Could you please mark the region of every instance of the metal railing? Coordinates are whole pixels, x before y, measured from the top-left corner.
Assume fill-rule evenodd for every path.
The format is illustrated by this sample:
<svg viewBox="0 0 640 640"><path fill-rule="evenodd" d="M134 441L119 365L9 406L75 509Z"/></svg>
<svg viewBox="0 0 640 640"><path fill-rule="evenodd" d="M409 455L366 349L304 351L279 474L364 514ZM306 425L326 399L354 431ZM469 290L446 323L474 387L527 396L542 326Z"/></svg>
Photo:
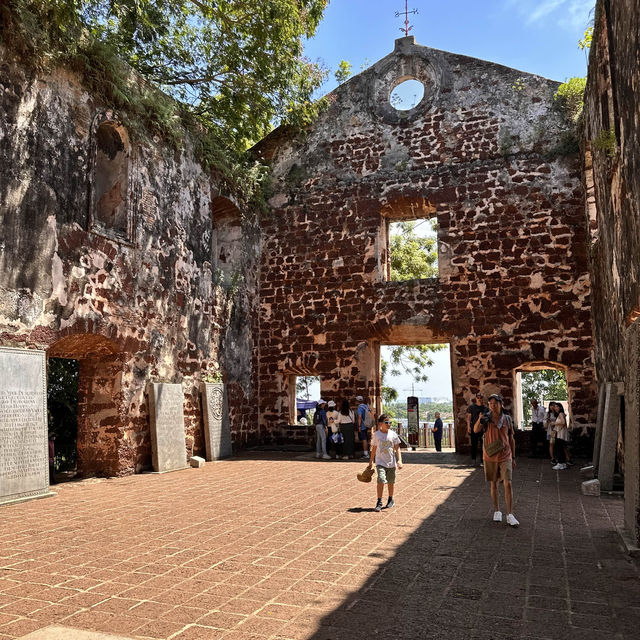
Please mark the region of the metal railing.
<svg viewBox="0 0 640 640"><path fill-rule="evenodd" d="M435 449L433 434L431 430L434 424L433 422L425 422L420 424L418 432L411 431L401 423L397 423L396 429L398 434L406 438L410 445L430 449ZM443 425L442 448L455 448L455 436L453 423L446 423Z"/></svg>

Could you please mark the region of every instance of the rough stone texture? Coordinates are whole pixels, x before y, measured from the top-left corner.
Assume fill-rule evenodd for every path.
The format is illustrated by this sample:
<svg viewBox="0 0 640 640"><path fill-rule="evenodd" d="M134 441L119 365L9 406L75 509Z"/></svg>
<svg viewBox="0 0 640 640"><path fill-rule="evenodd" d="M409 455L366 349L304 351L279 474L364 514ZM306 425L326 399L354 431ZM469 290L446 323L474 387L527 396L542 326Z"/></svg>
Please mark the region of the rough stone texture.
<svg viewBox="0 0 640 640"><path fill-rule="evenodd" d="M587 188L587 202L586 213L590 231L590 251L596 368L599 383L622 381L625 387L625 419L619 435L617 463L625 481L625 526L636 541L640 540L640 426L638 407L640 403L640 351L638 347L638 319L640 315L640 192L640 103L637 98L637 89L640 78L640 60L638 56L637 39L640 28L640 11L635 0L600 1L596 7L593 42L590 55L584 115L585 157L585 184ZM616 147L598 144L604 131L613 131Z"/></svg>
<svg viewBox="0 0 640 640"><path fill-rule="evenodd" d="M0 503L40 496L48 493L49 485L47 425L45 356L43 352L24 350L0 348Z"/></svg>
<svg viewBox="0 0 640 640"><path fill-rule="evenodd" d="M204 453L203 422L199 394L200 378L208 371L221 371L229 390L229 408L232 436L239 447L257 438L257 380L253 362L257 281L256 257L258 249L256 221L222 193L217 180L198 165L188 135L178 152L158 138L131 141L116 115L87 94L76 78L62 69L37 77L2 50L0 61L0 345L44 349L48 355L80 360L78 463L83 474L123 475L151 467L148 406L143 391L150 378L184 385L187 453ZM232 295L225 283L233 273L242 277L240 291ZM234 251L227 256L218 245L219 236L234 242Z"/></svg>
<svg viewBox="0 0 640 640"><path fill-rule="evenodd" d="M579 157L564 154L561 143L570 128L554 105L555 82L486 62L418 46L409 37L396 41L396 51L328 95L329 109L300 138L280 129L262 142L256 150L272 161L273 174L272 210L262 218L262 272L260 284L260 427L270 434L292 420L295 375L321 375L323 396L337 399L361 394L380 407L379 345L448 342L451 346L457 449L467 446L465 409L474 390L500 391L511 408L516 371L551 365L566 370L573 423L594 426L597 394L593 369L589 287ZM434 216L438 221L439 278L408 282L388 282L387 222ZM396 79L418 76L426 84L424 101L403 116L391 108L387 99Z"/></svg>

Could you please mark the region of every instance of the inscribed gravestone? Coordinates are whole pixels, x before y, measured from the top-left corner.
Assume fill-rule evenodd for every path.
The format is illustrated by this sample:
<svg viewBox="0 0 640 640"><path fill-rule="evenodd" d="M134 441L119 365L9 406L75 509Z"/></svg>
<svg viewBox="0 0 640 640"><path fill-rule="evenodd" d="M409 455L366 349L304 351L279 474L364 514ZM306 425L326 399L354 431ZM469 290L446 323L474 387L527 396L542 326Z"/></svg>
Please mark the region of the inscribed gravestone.
<svg viewBox="0 0 640 640"><path fill-rule="evenodd" d="M48 435L46 415L46 376L45 353L41 351L9 348L0 348L0 504L16 500L52 495L49 491L48 462Z"/></svg>
<svg viewBox="0 0 640 640"><path fill-rule="evenodd" d="M213 460L232 456L232 447L227 399L223 383L203 383L201 388L205 433L206 459Z"/></svg>
<svg viewBox="0 0 640 640"><path fill-rule="evenodd" d="M620 424L620 406L619 383L606 383L606 396L602 435L598 467L598 477L602 491L611 491L613 488L613 479L615 466L618 437L618 433Z"/></svg>
<svg viewBox="0 0 640 640"><path fill-rule="evenodd" d="M183 393L181 384L155 383L148 383L148 393L150 409L150 422L152 453L152 462L154 471L163 472L187 468L184 426Z"/></svg>

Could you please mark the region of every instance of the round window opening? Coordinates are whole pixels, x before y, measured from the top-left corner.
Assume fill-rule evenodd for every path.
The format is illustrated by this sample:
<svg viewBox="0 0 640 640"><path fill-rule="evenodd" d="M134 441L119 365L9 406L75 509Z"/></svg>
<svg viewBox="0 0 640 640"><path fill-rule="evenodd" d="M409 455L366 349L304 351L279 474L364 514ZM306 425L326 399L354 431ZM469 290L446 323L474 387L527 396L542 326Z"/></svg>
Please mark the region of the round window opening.
<svg viewBox="0 0 640 640"><path fill-rule="evenodd" d="M424 96L424 85L419 81L415 79L409 79L402 82L395 87L391 93L389 99L391 105L398 111L409 111L419 104Z"/></svg>

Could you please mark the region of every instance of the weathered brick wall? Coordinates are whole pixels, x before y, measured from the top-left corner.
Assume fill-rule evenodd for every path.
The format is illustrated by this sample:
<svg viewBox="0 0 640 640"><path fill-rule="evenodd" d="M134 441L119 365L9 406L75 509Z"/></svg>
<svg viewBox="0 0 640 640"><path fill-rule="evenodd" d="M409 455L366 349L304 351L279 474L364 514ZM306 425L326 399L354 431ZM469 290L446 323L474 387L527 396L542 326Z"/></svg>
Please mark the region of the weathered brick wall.
<svg viewBox="0 0 640 640"><path fill-rule="evenodd" d="M358 393L380 402L379 345L450 342L457 446L466 447L465 409L476 388L504 393L508 406L513 402L514 370L532 363L553 365L567 370L573 420L580 424L593 424L595 405L589 289L580 163L577 153L566 155L567 122L554 106L553 96L558 83L489 63L413 45L412 38L398 40L395 52L329 95L329 109L298 139L281 130L264 141L258 150L273 163L272 211L262 219L262 274L260 290L260 414L266 431L290 420L290 375L321 375L323 396L353 398ZM387 260L386 221L435 216L438 223L439 279L410 282L386 282ZM425 99L403 118L387 102L396 78L415 76L426 84Z"/></svg>
<svg viewBox="0 0 640 640"><path fill-rule="evenodd" d="M640 9L634 0L617 0L613 2L597 2L593 43L590 55L584 117L586 183L594 185L591 194L592 206L586 209L591 222L590 249L596 369L599 383L625 382L625 424L618 436L618 463L625 476L625 524L636 540L640 540L640 406L638 337L640 312L640 150L640 105L637 94L640 77L640 63L637 40L640 27ZM605 131L612 131L610 141L606 143Z"/></svg>
<svg viewBox="0 0 640 640"><path fill-rule="evenodd" d="M181 382L185 393L185 425L187 454L205 452L198 382L206 372L221 370L230 386L231 423L236 447L255 439L257 386L253 364L253 333L256 323L256 258L259 247L256 221L244 211L242 231L246 239L237 269L245 282L233 296L216 283L215 262L212 258L212 198L221 195L216 180L197 163L188 135L177 152L157 137L143 143L133 140L129 162L128 210L132 233L126 239L91 227L91 194L94 187L92 140L96 120L107 108L85 92L75 77L62 70L38 77L2 52L0 89L0 345L47 349L50 355L81 359L79 461L86 473L124 474L148 468L151 458L145 384L150 380Z"/></svg>

